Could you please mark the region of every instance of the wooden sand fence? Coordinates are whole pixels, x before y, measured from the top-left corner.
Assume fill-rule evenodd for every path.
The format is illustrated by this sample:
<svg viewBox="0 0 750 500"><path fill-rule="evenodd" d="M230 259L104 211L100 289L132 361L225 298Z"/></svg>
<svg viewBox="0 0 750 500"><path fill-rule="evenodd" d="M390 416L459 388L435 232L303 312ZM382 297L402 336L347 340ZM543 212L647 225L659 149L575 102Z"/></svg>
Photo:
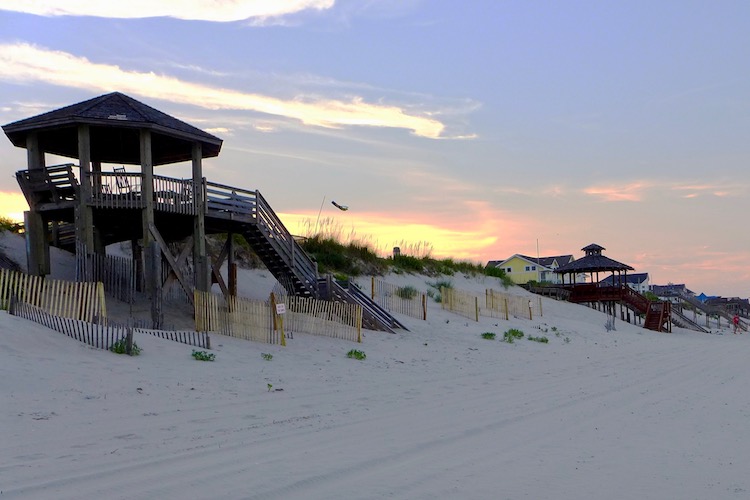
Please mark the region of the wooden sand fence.
<svg viewBox="0 0 750 500"><path fill-rule="evenodd" d="M484 298L470 292L445 287L441 287L442 309L450 311L475 321L479 321L479 317L483 316L508 320L510 316L523 319L531 319L542 316L542 306L541 297L523 297L487 289Z"/></svg>
<svg viewBox="0 0 750 500"><path fill-rule="evenodd" d="M0 269L0 307L7 308L12 297L18 302L25 303L38 308L54 316L96 323L106 324L107 317L103 286L101 282L71 282L60 280L54 280L5 269Z"/></svg>
<svg viewBox="0 0 750 500"><path fill-rule="evenodd" d="M444 287L440 287L441 301L441 308L479 322L480 312L479 298L472 293L452 288Z"/></svg>
<svg viewBox="0 0 750 500"><path fill-rule="evenodd" d="M102 283L106 294L118 300L128 303L133 303L137 289L143 287L138 287L136 279L136 267L134 259L128 257L88 253L85 246L79 243L76 247L76 277L78 281L96 281Z"/></svg>
<svg viewBox="0 0 750 500"><path fill-rule="evenodd" d="M284 331L292 334L296 332L329 337L362 343L362 306L358 304L326 301L311 298L292 296L273 300L279 301L284 300L286 311L282 318Z"/></svg>
<svg viewBox="0 0 750 500"><path fill-rule="evenodd" d="M134 327L133 332L147 334L160 338L197 347L211 349L209 333L190 330L178 330L174 331L168 330L161 330L146 328L138 328Z"/></svg>
<svg viewBox="0 0 750 500"><path fill-rule="evenodd" d="M231 296L227 298L220 294L195 290L194 294L195 316L195 327L198 332L211 332L241 339L272 344L282 344L281 335L273 329L272 309L269 302Z"/></svg>
<svg viewBox="0 0 750 500"><path fill-rule="evenodd" d="M412 287L404 286L401 287L373 277L371 279L371 296L372 300L389 312L404 314L411 317L423 320L427 320L426 294L420 292Z"/></svg>
<svg viewBox="0 0 750 500"><path fill-rule="evenodd" d="M294 333L303 333L361 342L362 310L360 305L331 302L307 298L271 294L268 301L254 300L231 296L227 298L220 294L195 291L195 312L196 330L200 332L211 332L243 339L273 344L285 345L285 338L292 338ZM278 314L276 305L283 305L284 313Z"/></svg>
<svg viewBox="0 0 750 500"><path fill-rule="evenodd" d="M503 318L507 320L510 316L523 319L530 319L543 316L542 301L541 297L537 296L525 297L499 292L488 288L485 293L485 310L487 316Z"/></svg>
<svg viewBox="0 0 750 500"><path fill-rule="evenodd" d="M68 317L64 317L53 314L40 307L13 299L9 308L9 313L40 324L96 348L108 350L116 343L121 341L132 342L132 329L127 327L106 325L101 323L94 323Z"/></svg>

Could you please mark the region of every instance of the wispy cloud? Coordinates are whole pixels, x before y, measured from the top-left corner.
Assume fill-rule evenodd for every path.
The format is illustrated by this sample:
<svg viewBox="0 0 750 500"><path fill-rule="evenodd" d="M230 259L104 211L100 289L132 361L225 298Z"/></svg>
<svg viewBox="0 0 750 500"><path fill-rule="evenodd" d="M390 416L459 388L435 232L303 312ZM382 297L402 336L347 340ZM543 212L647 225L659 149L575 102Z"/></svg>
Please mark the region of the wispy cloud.
<svg viewBox="0 0 750 500"><path fill-rule="evenodd" d="M725 183L688 184L671 186L671 190L681 193L682 198L695 198L706 195L721 198L731 197L744 195L749 188L746 184L734 182L730 183Z"/></svg>
<svg viewBox="0 0 750 500"><path fill-rule="evenodd" d="M57 0L0 0L0 10L14 11L42 16L87 16L107 18L135 18L168 17L189 20L199 20L217 22L228 22L248 20L260 20L294 14L308 10L325 10L333 7L336 0L157 0L129 0L125 2L110 1L68 0L61 2Z"/></svg>
<svg viewBox="0 0 750 500"><path fill-rule="evenodd" d="M642 200L644 192L650 185L643 182L636 182L628 184L607 186L594 186L583 189L586 194L597 197L605 201L622 201L637 202Z"/></svg>
<svg viewBox="0 0 750 500"><path fill-rule="evenodd" d="M115 90L166 101L192 105L214 110L244 110L295 119L305 124L331 128L338 128L350 126L364 126L407 129L418 136L436 139L440 137L446 127L439 120L426 116L410 114L400 106L368 103L362 97L356 96L346 100L312 96L300 96L286 100L259 94L249 93L183 81L170 76L125 70L118 66L91 62L87 59L64 52L50 50L24 43L0 44L0 81L48 84L97 91L111 91Z"/></svg>

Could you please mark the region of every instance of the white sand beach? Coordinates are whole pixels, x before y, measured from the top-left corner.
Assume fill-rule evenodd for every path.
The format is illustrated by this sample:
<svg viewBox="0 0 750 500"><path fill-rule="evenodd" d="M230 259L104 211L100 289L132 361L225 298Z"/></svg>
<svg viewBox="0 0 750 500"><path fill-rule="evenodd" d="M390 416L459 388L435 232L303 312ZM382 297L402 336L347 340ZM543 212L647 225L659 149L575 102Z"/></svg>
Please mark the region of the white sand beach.
<svg viewBox="0 0 750 500"><path fill-rule="evenodd" d="M673 333L657 333L618 320L613 331L605 330L606 315L592 309L544 298L542 318L469 321L429 301L427 321L397 316L410 329L393 334L365 331L363 344L297 333L285 348L213 335L215 362L198 362L191 357L192 347L145 335L135 338L143 353L130 357L95 349L41 326L0 312L0 430L0 499L229 499L252 498L275 499L750 499L750 431L750 394L747 377L750 358L750 336L721 331L707 335L674 327ZM264 296L272 284L268 271L241 271L241 294ZM476 291L499 286L496 279L449 276L455 288ZM510 344L499 340L510 327L550 339L547 345L522 339ZM431 277L390 274L385 280L426 291ZM23 247L7 235L0 240L4 251L23 263ZM366 352L365 360L348 359L346 353L353 348ZM495 341L481 338L484 331L497 333ZM70 271L55 258L57 269ZM527 294L518 287L510 293Z"/></svg>

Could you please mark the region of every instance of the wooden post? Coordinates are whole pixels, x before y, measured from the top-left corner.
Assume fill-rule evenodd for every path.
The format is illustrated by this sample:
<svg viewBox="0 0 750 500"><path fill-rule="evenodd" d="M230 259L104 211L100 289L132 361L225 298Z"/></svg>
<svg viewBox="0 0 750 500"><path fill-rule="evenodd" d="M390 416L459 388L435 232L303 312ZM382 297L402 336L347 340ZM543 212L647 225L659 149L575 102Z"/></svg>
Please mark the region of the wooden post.
<svg viewBox="0 0 750 500"><path fill-rule="evenodd" d="M85 124L78 125L78 152L80 168L80 192L78 220L76 222L76 238L78 242L83 243L86 248L86 253L90 253L94 251L94 241L93 220L91 208L89 204L91 197L91 152L90 131L89 126Z"/></svg>
<svg viewBox="0 0 750 500"><path fill-rule="evenodd" d="M534 319L532 317L532 301L530 300L528 302L529 318L530 320Z"/></svg>
<svg viewBox="0 0 750 500"><path fill-rule="evenodd" d="M162 328L163 324L162 295L162 257L159 245L156 241L152 241L149 250L151 274L153 280L151 308L152 328L158 330Z"/></svg>
<svg viewBox="0 0 750 500"><path fill-rule="evenodd" d="M31 202L29 211L24 213L24 218L27 258L27 269L29 274L40 276L50 274L50 267L49 244L47 236L47 227L43 217L36 209L35 203ZM27 166L29 170L45 170L45 156L39 145L37 132L31 132L26 138L27 160Z"/></svg>
<svg viewBox="0 0 750 500"><path fill-rule="evenodd" d="M135 290L139 292L143 292L145 287L144 282L143 255L142 248L138 240L131 240L131 249L135 270L134 268L135 280Z"/></svg>
<svg viewBox="0 0 750 500"><path fill-rule="evenodd" d="M132 325L127 327L126 340L126 354L128 355L132 355L133 339L133 329Z"/></svg>
<svg viewBox="0 0 750 500"><path fill-rule="evenodd" d="M151 132L143 128L140 132L141 189L141 195L145 205L142 211L142 243L144 251L149 255L153 238L150 232L150 227L154 222L153 203L153 169ZM153 293L153 286L154 280L151 274L153 270L152 264L148 263L143 267L144 275L144 280L147 292ZM149 256L147 254L147 263Z"/></svg>
<svg viewBox="0 0 750 500"><path fill-rule="evenodd" d="M237 295L237 273L234 255L234 233L230 232L227 235L227 264L228 284L229 294L233 296Z"/></svg>
<svg viewBox="0 0 750 500"><path fill-rule="evenodd" d="M203 291L210 291L209 266L205 242L205 201L203 197L202 152L202 146L200 142L194 142L192 148L192 167L193 193L196 209L193 226L193 241L194 285L196 289Z"/></svg>
<svg viewBox="0 0 750 500"><path fill-rule="evenodd" d="M42 276L50 273L50 258L46 227L42 216L39 212L33 211L24 211L24 217L27 257L27 268L30 275Z"/></svg>
<svg viewBox="0 0 750 500"><path fill-rule="evenodd" d="M425 320L426 322L427 316L427 310L426 295L424 294L422 294L422 302L423 320Z"/></svg>

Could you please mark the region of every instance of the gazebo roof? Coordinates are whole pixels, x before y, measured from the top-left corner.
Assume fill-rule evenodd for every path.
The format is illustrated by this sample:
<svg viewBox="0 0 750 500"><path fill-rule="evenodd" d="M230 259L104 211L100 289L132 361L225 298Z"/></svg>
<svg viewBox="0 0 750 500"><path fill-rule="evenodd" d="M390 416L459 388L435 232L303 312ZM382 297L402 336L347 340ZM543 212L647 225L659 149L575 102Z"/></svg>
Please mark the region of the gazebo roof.
<svg viewBox="0 0 750 500"><path fill-rule="evenodd" d="M560 274L593 272L604 271L621 271L634 270L634 268L626 264L614 260L602 255L601 251L606 249L598 244L591 244L581 249L587 254L585 256L569 263L556 269L555 272Z"/></svg>
<svg viewBox="0 0 750 500"><path fill-rule="evenodd" d="M152 162L156 165L187 161L192 158L192 145L198 141L202 146L203 158L218 156L223 143L221 139L119 92L114 92L85 101L5 125L3 131L15 146L25 148L27 136L34 131L38 134L40 149L44 152L72 158L78 158L77 125L84 124L90 125L91 141L91 161L131 164L140 164L140 129L149 129L152 133Z"/></svg>

